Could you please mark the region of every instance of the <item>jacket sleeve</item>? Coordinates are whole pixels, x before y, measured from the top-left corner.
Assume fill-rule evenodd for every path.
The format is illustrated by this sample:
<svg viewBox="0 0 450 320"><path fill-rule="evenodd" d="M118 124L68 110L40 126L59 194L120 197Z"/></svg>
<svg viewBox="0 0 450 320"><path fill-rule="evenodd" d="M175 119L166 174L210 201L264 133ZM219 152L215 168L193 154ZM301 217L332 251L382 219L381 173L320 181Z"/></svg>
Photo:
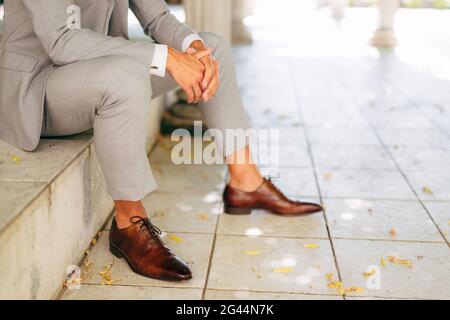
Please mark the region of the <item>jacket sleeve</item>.
<svg viewBox="0 0 450 320"><path fill-rule="evenodd" d="M130 7L138 19L146 34L152 37L156 42L167 45L181 51L184 39L193 34L197 33L185 24L178 21L173 14L171 14L165 1L161 0L130 0Z"/></svg>
<svg viewBox="0 0 450 320"><path fill-rule="evenodd" d="M68 25L68 20L70 16L67 12L69 6L74 5L74 0L23 0L24 5L29 12L35 32L45 50L53 62L58 65L63 65L82 60L90 59L114 55L125 55L141 63L150 70L155 44L149 41L132 41L121 38L110 37L103 34L87 29L82 28L78 29L71 29Z"/></svg>

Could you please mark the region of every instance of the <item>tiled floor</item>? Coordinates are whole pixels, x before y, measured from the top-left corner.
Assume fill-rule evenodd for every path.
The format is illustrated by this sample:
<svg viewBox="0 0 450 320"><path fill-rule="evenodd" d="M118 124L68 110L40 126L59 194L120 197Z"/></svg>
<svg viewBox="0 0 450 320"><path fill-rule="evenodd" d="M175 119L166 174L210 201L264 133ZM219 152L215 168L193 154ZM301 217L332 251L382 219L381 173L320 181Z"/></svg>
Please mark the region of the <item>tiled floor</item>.
<svg viewBox="0 0 450 320"><path fill-rule="evenodd" d="M162 140L150 157L160 188L144 200L154 223L167 233L165 238L170 247L191 265L194 280L179 284L146 279L132 273L124 262L116 259L107 251L107 229L87 257L92 263L81 290L65 291L64 299L107 299L114 298L137 299L387 299L450 299L450 251L448 242L450 229L450 76L430 61L424 68L419 60L410 59L416 47L435 50L443 60L437 62L450 64L449 49L425 30L415 39L408 38L421 14L429 16L429 11L400 12L398 34L401 45L394 51L379 51L366 45L376 18L371 9L350 10L339 28L323 11L317 12L302 1L288 1L293 13L279 12L285 21L272 21L278 9L269 1L265 1L251 20L255 37L254 45L235 48L238 74L244 100L255 128L280 128L281 143L280 176L275 182L290 196L324 202L326 213L297 218L281 218L259 210L248 216L235 217L222 214L220 194L226 179L224 166L173 166L169 162L170 142ZM112 286L101 285L98 271L111 262L113 278L120 280ZM344 295L338 284L330 285L334 281L343 281ZM442 13L432 16L442 22Z"/></svg>

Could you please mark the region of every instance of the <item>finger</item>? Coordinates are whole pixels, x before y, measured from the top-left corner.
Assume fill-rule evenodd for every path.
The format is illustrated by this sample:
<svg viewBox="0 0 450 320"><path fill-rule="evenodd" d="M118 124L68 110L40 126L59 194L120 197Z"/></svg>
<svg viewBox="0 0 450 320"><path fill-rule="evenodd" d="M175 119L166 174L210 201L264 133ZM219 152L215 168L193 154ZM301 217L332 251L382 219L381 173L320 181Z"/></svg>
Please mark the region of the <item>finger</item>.
<svg viewBox="0 0 450 320"><path fill-rule="evenodd" d="M193 58L193 63L198 67L202 74L201 76L203 77L203 72L204 74L205 68L206 68L204 63L203 63L199 60L195 58Z"/></svg>
<svg viewBox="0 0 450 320"><path fill-rule="evenodd" d="M198 103L202 97L202 89L201 91L200 87L198 83L194 85L193 86L192 88L195 96L194 101L194 103Z"/></svg>
<svg viewBox="0 0 450 320"><path fill-rule="evenodd" d="M197 59L202 60L204 58L209 56L210 57L212 53L212 50L208 48L208 49L196 52L195 55Z"/></svg>
<svg viewBox="0 0 450 320"><path fill-rule="evenodd" d="M208 86L204 92L202 96L203 100L206 102L210 100L216 93L219 85L219 80L217 72L216 72L210 82Z"/></svg>
<svg viewBox="0 0 450 320"><path fill-rule="evenodd" d="M190 48L187 49L186 53L192 55L196 53L197 51L194 49L190 47Z"/></svg>
<svg viewBox="0 0 450 320"><path fill-rule="evenodd" d="M208 87L209 83L214 75L215 71L215 69L211 60L211 63L205 63L205 70L202 82L202 89L204 90Z"/></svg>
<svg viewBox="0 0 450 320"><path fill-rule="evenodd" d="M209 87L209 91L208 88L204 91L207 91L208 99L210 99L215 96L220 86L220 72L219 63L216 61L214 61L214 65L215 71L213 78L213 82L210 88Z"/></svg>
<svg viewBox="0 0 450 320"><path fill-rule="evenodd" d="M182 89L185 91L187 98L187 100L188 104L192 104L194 102L195 96L194 92L192 88L193 87L187 87Z"/></svg>

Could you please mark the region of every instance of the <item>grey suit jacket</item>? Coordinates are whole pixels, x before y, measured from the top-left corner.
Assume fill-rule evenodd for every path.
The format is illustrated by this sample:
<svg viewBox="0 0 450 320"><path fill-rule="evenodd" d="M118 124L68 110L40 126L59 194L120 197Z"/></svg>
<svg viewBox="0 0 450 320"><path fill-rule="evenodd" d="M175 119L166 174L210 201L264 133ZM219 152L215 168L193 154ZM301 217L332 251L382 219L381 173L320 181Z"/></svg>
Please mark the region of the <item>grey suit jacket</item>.
<svg viewBox="0 0 450 320"><path fill-rule="evenodd" d="M34 150L39 142L42 125L46 82L53 69L59 66L83 60L115 55L124 55L142 63L143 68L150 70L155 44L150 41L132 41L128 39L128 9L131 8L147 34L159 42L181 50L183 40L189 35L196 32L179 22L169 12L165 1L161 0L5 0L4 29L0 39L0 138L11 144L28 151ZM67 22L72 13L67 11L70 5L78 5L81 10L81 29L70 28Z"/></svg>

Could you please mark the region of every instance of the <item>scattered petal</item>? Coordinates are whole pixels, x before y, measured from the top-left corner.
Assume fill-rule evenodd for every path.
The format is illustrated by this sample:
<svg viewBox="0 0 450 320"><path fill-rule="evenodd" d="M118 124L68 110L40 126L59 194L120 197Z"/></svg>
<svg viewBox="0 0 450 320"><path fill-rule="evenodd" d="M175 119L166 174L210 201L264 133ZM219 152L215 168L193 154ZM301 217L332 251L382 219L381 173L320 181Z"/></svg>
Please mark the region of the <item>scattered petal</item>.
<svg viewBox="0 0 450 320"><path fill-rule="evenodd" d="M152 218L160 217L164 217L165 216L165 212L163 211L156 211L152 214Z"/></svg>
<svg viewBox="0 0 450 320"><path fill-rule="evenodd" d="M327 286L328 288L333 289L339 289L343 288L343 282L339 281L332 281L327 284Z"/></svg>
<svg viewBox="0 0 450 320"><path fill-rule="evenodd" d="M382 257L380 260L380 263L384 268L387 264L386 260Z"/></svg>
<svg viewBox="0 0 450 320"><path fill-rule="evenodd" d="M245 250L241 252L248 255L259 255L260 253L260 251L258 250Z"/></svg>
<svg viewBox="0 0 450 320"><path fill-rule="evenodd" d="M303 244L303 247L309 249L314 249L319 247L319 245L317 244Z"/></svg>
<svg viewBox="0 0 450 320"><path fill-rule="evenodd" d="M325 173L324 174L324 180L329 180L331 179L333 174L331 172L327 172Z"/></svg>
<svg viewBox="0 0 450 320"><path fill-rule="evenodd" d="M393 256L389 256L388 259L392 264L401 265L405 266L409 268L412 268L412 261L407 259L403 259Z"/></svg>
<svg viewBox="0 0 450 320"><path fill-rule="evenodd" d="M207 213L198 213L197 216L200 220L208 220L209 218L209 214Z"/></svg>
<svg viewBox="0 0 450 320"><path fill-rule="evenodd" d="M88 259L86 259L83 263L82 267L83 266L85 268L89 268L93 266L93 262Z"/></svg>
<svg viewBox="0 0 450 320"><path fill-rule="evenodd" d="M397 235L397 231L395 229L391 229L389 232L390 236L392 237L396 237Z"/></svg>
<svg viewBox="0 0 450 320"><path fill-rule="evenodd" d="M85 259L81 267L81 275L82 281L84 280L88 280L92 279L92 271L94 264L89 259Z"/></svg>
<svg viewBox="0 0 450 320"><path fill-rule="evenodd" d="M12 155L14 156L11 156L11 158L14 162L19 163L22 161L22 158L16 155Z"/></svg>
<svg viewBox="0 0 450 320"><path fill-rule="evenodd" d="M175 235L169 235L168 239L169 238L172 242L173 241L177 243L179 243L183 242L183 238L179 236Z"/></svg>
<svg viewBox="0 0 450 320"><path fill-rule="evenodd" d="M360 287L350 287L345 289L345 293L349 294L353 293L354 294L359 294L365 291L364 290L364 289Z"/></svg>
<svg viewBox="0 0 450 320"><path fill-rule="evenodd" d="M375 269L369 272L364 272L363 275L365 278L368 278L372 276L376 273L376 270Z"/></svg>
<svg viewBox="0 0 450 320"><path fill-rule="evenodd" d="M112 264L109 264L104 266L102 271L98 272L98 274L102 276L103 277L107 276L106 277L110 274L110 269L111 271Z"/></svg>
<svg viewBox="0 0 450 320"><path fill-rule="evenodd" d="M277 273L289 273L293 272L294 269L291 267L282 267L280 268L276 268L272 269L272 272Z"/></svg>
<svg viewBox="0 0 450 320"><path fill-rule="evenodd" d="M121 280L117 279L106 280L102 279L100 283L102 285L112 285L117 282Z"/></svg>
<svg viewBox="0 0 450 320"><path fill-rule="evenodd" d="M422 188L423 193L431 195L433 195L433 191L428 187L427 188L426 186Z"/></svg>
<svg viewBox="0 0 450 320"><path fill-rule="evenodd" d="M119 281L119 279L113 279L111 269L113 265L112 263L104 266L102 271L98 272L98 273L102 278L100 282L101 285L111 285Z"/></svg>
<svg viewBox="0 0 450 320"><path fill-rule="evenodd" d="M66 288L72 288L80 286L82 279L79 277L75 276L75 274L70 274L68 278L64 280L63 285Z"/></svg>

